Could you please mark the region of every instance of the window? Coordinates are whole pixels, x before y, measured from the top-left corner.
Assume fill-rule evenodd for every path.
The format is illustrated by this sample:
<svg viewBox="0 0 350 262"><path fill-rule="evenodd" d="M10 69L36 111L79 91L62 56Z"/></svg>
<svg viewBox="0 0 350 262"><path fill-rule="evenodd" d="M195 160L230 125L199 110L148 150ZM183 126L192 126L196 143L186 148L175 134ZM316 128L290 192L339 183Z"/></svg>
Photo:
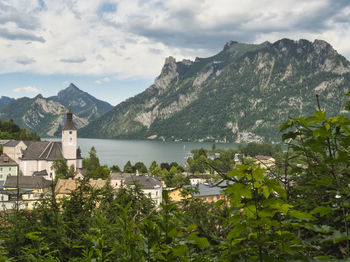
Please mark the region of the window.
<svg viewBox="0 0 350 262"><path fill-rule="evenodd" d="M52 172L50 172L50 178L52 178Z"/></svg>
<svg viewBox="0 0 350 262"><path fill-rule="evenodd" d="M71 136L69 142L72 143L72 138Z"/></svg>
<svg viewBox="0 0 350 262"><path fill-rule="evenodd" d="M69 134L72 134L72 131L69 131Z"/></svg>
<svg viewBox="0 0 350 262"><path fill-rule="evenodd" d="M11 171L11 167L9 167L9 171Z"/></svg>
<svg viewBox="0 0 350 262"><path fill-rule="evenodd" d="M158 191L156 191L156 196L158 196Z"/></svg>

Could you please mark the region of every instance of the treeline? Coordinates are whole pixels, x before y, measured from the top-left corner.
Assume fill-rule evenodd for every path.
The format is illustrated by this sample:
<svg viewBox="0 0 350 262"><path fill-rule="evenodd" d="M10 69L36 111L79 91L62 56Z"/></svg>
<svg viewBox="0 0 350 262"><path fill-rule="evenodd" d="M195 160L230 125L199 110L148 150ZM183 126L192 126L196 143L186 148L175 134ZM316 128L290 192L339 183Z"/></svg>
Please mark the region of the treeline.
<svg viewBox="0 0 350 262"><path fill-rule="evenodd" d="M12 139L16 140L35 141L40 141L40 137L34 132L29 131L31 130L25 129L21 129L18 125L14 123L12 119L10 120L0 119L0 139Z"/></svg>
<svg viewBox="0 0 350 262"><path fill-rule="evenodd" d="M236 149L217 149L214 143L211 149L205 149L203 148L190 150L194 157L189 157L187 160L188 167L188 171L192 173L210 173L212 174L217 171L224 172L229 172L236 163L235 159L241 161L245 158L250 157L254 157L258 155L271 156L275 158L279 161L282 153L282 148L280 144L273 145L266 143L260 144L253 142L246 145L241 145Z"/></svg>

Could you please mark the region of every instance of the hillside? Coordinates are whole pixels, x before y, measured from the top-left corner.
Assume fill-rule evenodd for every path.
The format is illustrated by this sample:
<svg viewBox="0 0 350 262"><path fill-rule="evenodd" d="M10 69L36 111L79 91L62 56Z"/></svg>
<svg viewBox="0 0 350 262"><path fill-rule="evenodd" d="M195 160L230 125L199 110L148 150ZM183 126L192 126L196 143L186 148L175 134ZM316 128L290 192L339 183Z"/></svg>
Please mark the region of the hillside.
<svg viewBox="0 0 350 262"><path fill-rule="evenodd" d="M185 60L178 62L172 57L167 58L161 73L150 87L140 94L123 102L100 118L92 122L80 131L80 136L108 138L140 138L195 141L224 141L239 142L262 141L271 142L280 140L279 125L291 116L310 115L316 108L315 94L319 94L321 105L330 115L341 113L345 103L344 95L350 88L350 63L326 42L321 40L310 42L305 40L293 41L286 38L272 43L265 42L259 45L244 44L231 41L227 43L222 51L213 57L205 58L198 58L194 61Z"/></svg>
<svg viewBox="0 0 350 262"><path fill-rule="evenodd" d="M15 99L5 96L1 96L0 99L0 109L4 107L11 102L15 100Z"/></svg>
<svg viewBox="0 0 350 262"><path fill-rule="evenodd" d="M49 137L59 135L64 122L65 113L70 103L75 114L74 119L77 128L84 127L91 121L97 118L112 108L112 106L106 102L99 100L77 88L74 84L70 84L70 86L59 92L57 96L45 98L41 95L39 95L34 98L23 97L13 101L0 110L0 115L2 118L11 119L16 123L23 128L27 128L38 133L42 137L48 136Z"/></svg>

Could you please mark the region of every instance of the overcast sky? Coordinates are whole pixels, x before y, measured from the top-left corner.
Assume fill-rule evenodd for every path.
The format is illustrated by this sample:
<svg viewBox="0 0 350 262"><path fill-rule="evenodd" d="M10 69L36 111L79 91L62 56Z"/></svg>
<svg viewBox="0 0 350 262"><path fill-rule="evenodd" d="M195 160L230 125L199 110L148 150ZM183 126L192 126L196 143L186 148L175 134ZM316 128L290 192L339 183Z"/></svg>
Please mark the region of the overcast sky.
<svg viewBox="0 0 350 262"><path fill-rule="evenodd" d="M127 0L123 1L71 0L0 0L0 95L13 97L34 96L40 93L46 96L54 95L72 82L85 91L114 105L146 89L160 72L166 57L171 55L178 60L210 56L221 50L227 41L232 40L249 43L273 42L281 38L302 39L322 39L328 42L340 53L350 59L350 0L244 0L198 0L139 1Z"/></svg>

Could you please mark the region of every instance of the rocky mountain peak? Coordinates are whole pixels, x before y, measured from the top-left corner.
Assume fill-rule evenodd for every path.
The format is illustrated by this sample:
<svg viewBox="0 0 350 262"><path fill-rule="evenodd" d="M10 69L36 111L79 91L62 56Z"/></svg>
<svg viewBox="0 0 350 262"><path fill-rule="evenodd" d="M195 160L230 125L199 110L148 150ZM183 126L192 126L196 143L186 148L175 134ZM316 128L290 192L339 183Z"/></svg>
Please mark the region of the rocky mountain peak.
<svg viewBox="0 0 350 262"><path fill-rule="evenodd" d="M65 89L59 92L69 91L67 92L76 91L81 91L77 86L72 83L70 83L70 85Z"/></svg>
<svg viewBox="0 0 350 262"><path fill-rule="evenodd" d="M178 77L177 66L175 58L171 56L170 56L165 59L165 63L161 71L161 73L155 80L154 85L159 89L165 89L172 81Z"/></svg>
<svg viewBox="0 0 350 262"><path fill-rule="evenodd" d="M231 40L229 41L225 44L225 45L223 50L227 50L228 49L232 46L238 43L239 42Z"/></svg>

